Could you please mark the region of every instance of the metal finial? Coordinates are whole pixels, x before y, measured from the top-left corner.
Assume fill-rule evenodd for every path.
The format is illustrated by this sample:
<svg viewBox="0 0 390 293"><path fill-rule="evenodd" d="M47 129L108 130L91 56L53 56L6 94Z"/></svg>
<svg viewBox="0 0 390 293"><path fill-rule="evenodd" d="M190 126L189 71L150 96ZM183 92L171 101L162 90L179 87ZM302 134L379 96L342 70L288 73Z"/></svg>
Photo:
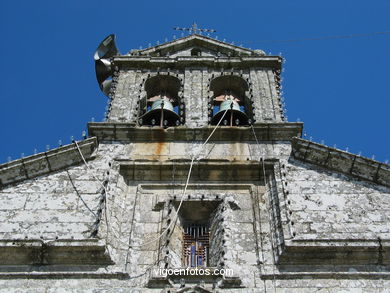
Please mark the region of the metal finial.
<svg viewBox="0 0 390 293"><path fill-rule="evenodd" d="M212 33L217 31L213 29L204 29L198 28L197 24L194 22L190 28L187 28L175 27L172 29L182 31L187 31L191 34L201 34L203 32L210 32Z"/></svg>

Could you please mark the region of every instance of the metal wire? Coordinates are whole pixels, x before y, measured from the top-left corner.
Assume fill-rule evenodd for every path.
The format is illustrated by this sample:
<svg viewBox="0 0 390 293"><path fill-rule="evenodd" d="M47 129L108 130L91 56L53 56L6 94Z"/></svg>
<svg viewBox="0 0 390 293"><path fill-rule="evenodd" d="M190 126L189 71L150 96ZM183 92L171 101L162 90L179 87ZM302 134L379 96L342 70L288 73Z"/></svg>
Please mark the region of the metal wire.
<svg viewBox="0 0 390 293"><path fill-rule="evenodd" d="M360 37L374 36L379 35L390 34L390 31L379 31L381 32L360 33L344 35L339 35L327 36L319 37L305 38L289 39L269 40L268 40L249 41L245 43L254 43L252 44L261 43L280 43L285 42L283 43L292 42L315 41L320 40L344 39Z"/></svg>
<svg viewBox="0 0 390 293"><path fill-rule="evenodd" d="M270 229L270 233L271 241L270 240L272 250L273 262L274 260L273 267L273 282L274 292L276 292L276 288L275 286L276 282L275 275L275 271L276 259L274 254L275 252L274 242L273 231L275 229L272 229L271 220L272 220L270 215L268 212L268 217ZM271 192L271 190L267 188L268 184L266 176L265 166L265 162L264 158L260 156L260 146L259 141L256 135L253 125L251 125L252 131L259 149L259 156L260 160L262 163L262 169L264 182L265 190L265 194L267 194ZM269 207L271 210L271 204L269 201Z"/></svg>
<svg viewBox="0 0 390 293"><path fill-rule="evenodd" d="M175 225L177 221L179 212L182 205L189 182L193 166L193 164L195 160L200 154L203 148L208 142L216 130L218 128L229 108L227 109L226 109L218 123L214 128L212 132L201 146L197 154L193 155L191 160L189 169L186 181L180 202L175 214L175 220L171 222L165 230L157 237L141 245L136 245L138 246L131 245L131 248L136 247L142 247L148 244L159 240L164 234L170 230L171 226Z"/></svg>

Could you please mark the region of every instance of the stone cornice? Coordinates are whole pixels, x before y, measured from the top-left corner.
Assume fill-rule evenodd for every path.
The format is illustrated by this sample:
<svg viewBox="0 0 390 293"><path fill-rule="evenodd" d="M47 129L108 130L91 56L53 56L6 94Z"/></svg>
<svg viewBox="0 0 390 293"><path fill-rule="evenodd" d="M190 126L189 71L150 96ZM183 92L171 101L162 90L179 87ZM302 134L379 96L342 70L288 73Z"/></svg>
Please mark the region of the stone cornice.
<svg viewBox="0 0 390 293"><path fill-rule="evenodd" d="M204 141L211 133L215 126L210 126L202 128L189 128L185 126L172 127L164 129L159 127L145 127L147 126L138 127L131 123L107 122L92 122L88 124L89 135L97 137L99 141L120 141L143 142L154 142L185 141ZM282 141L291 140L292 137L301 136L303 123L259 123L254 125L254 129L258 140L267 141ZM212 136L211 141L222 141L235 142L256 141L251 127L227 127L223 126L218 128Z"/></svg>
<svg viewBox="0 0 390 293"><path fill-rule="evenodd" d="M285 240L283 251L278 258L278 264L310 264L320 262L323 264L342 265L389 265L390 241L385 239L376 239L323 239L319 240L305 239L297 239Z"/></svg>
<svg viewBox="0 0 390 293"><path fill-rule="evenodd" d="M279 69L282 67L282 58L278 56L255 56L233 57L214 57L210 56L196 57L191 56L165 57L137 56L115 56L113 59L113 64L120 67L125 66L146 69L144 68L167 67L184 68L190 66L214 66L218 68L232 68L265 67Z"/></svg>
<svg viewBox="0 0 390 293"><path fill-rule="evenodd" d="M81 163L82 159L75 144L75 143L64 146L42 153L23 158L7 163L0 165L0 189L4 186L22 181L63 169L67 167ZM77 142L83 154L86 159L90 158L94 150L97 146L97 139L93 137L79 142Z"/></svg>
<svg viewBox="0 0 390 293"><path fill-rule="evenodd" d="M80 271L74 270L76 271L50 271L44 272L40 271L18 272L0 272L0 280L7 279L66 279L112 279L125 280L129 279L129 274L125 272L102 272L98 270L96 271Z"/></svg>
<svg viewBox="0 0 390 293"><path fill-rule="evenodd" d="M191 180L203 182L208 181L220 181L234 183L241 182L239 183L247 182L251 183L264 180L263 171L261 162L252 160L246 161L217 160L211 159L201 159L195 161L192 167ZM116 160L120 165L120 172L127 180L136 181L172 181L172 170L175 170L175 180L184 180L188 177L188 172L191 160L169 160L165 161L153 160ZM265 168L268 169L275 164L276 160L265 160Z"/></svg>
<svg viewBox="0 0 390 293"><path fill-rule="evenodd" d="M323 145L314 142L299 138L292 138L292 153L294 158L320 166L329 169L362 179L386 186L390 186L390 165L350 153Z"/></svg>
<svg viewBox="0 0 390 293"><path fill-rule="evenodd" d="M383 279L390 280L390 273L386 272L374 271L372 270L368 272L363 271L359 272L358 271L344 272L339 271L329 272L314 271L312 272L287 272L269 273L261 274L260 278L264 280L278 280L282 279L286 280L303 279L371 279L369 280L376 279Z"/></svg>
<svg viewBox="0 0 390 293"><path fill-rule="evenodd" d="M31 266L56 266L87 267L106 266L113 263L106 251L106 247L105 242L95 238L96 239L60 239L49 241L44 241L40 239L21 240L13 239L0 240L0 270L4 270L7 266L21 266L22 271Z"/></svg>

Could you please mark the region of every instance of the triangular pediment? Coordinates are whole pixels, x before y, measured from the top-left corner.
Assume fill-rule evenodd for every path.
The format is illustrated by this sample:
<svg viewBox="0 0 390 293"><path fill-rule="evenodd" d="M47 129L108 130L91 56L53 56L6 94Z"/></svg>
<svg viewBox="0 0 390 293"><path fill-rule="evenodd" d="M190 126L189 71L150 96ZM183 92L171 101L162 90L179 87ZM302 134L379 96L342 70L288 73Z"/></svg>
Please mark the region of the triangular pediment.
<svg viewBox="0 0 390 293"><path fill-rule="evenodd" d="M195 34L185 37L145 49L133 51L130 53L136 53L140 55L148 55L157 57L160 56L169 56L173 57L178 56L207 56L234 57L241 56L264 55L266 54L260 50L252 50L217 40L209 37L208 37Z"/></svg>

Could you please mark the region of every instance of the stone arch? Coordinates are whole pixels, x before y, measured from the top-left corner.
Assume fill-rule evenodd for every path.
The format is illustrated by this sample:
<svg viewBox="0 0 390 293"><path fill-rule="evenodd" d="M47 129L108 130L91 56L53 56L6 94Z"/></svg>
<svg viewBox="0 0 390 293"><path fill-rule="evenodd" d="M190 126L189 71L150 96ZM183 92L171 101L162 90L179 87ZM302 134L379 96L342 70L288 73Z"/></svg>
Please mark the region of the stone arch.
<svg viewBox="0 0 390 293"><path fill-rule="evenodd" d="M201 56L201 52L202 53L200 49L198 48L193 48L191 51L191 56Z"/></svg>
<svg viewBox="0 0 390 293"><path fill-rule="evenodd" d="M158 74L147 79L144 84L144 89L146 93L146 98L141 110L139 121L139 125L168 127L169 126L178 126L183 122L184 108L184 103L180 100L179 95L181 88L181 82L179 78L168 74Z"/></svg>
<svg viewBox="0 0 390 293"><path fill-rule="evenodd" d="M224 110L228 110L229 114L225 115L226 119L224 118L221 125L238 126L245 126L251 124L253 113L252 104L247 94L249 86L246 80L239 76L231 74L232 75L224 75L214 78L210 83L210 92L213 94L210 102L210 124L214 125L218 123L220 117L222 117Z"/></svg>
<svg viewBox="0 0 390 293"><path fill-rule="evenodd" d="M150 99L159 95L164 92L168 94L171 102L175 102L178 98L178 93L180 89L180 81L178 78L171 75L156 75L147 79L145 82L144 88L147 94L147 98Z"/></svg>

